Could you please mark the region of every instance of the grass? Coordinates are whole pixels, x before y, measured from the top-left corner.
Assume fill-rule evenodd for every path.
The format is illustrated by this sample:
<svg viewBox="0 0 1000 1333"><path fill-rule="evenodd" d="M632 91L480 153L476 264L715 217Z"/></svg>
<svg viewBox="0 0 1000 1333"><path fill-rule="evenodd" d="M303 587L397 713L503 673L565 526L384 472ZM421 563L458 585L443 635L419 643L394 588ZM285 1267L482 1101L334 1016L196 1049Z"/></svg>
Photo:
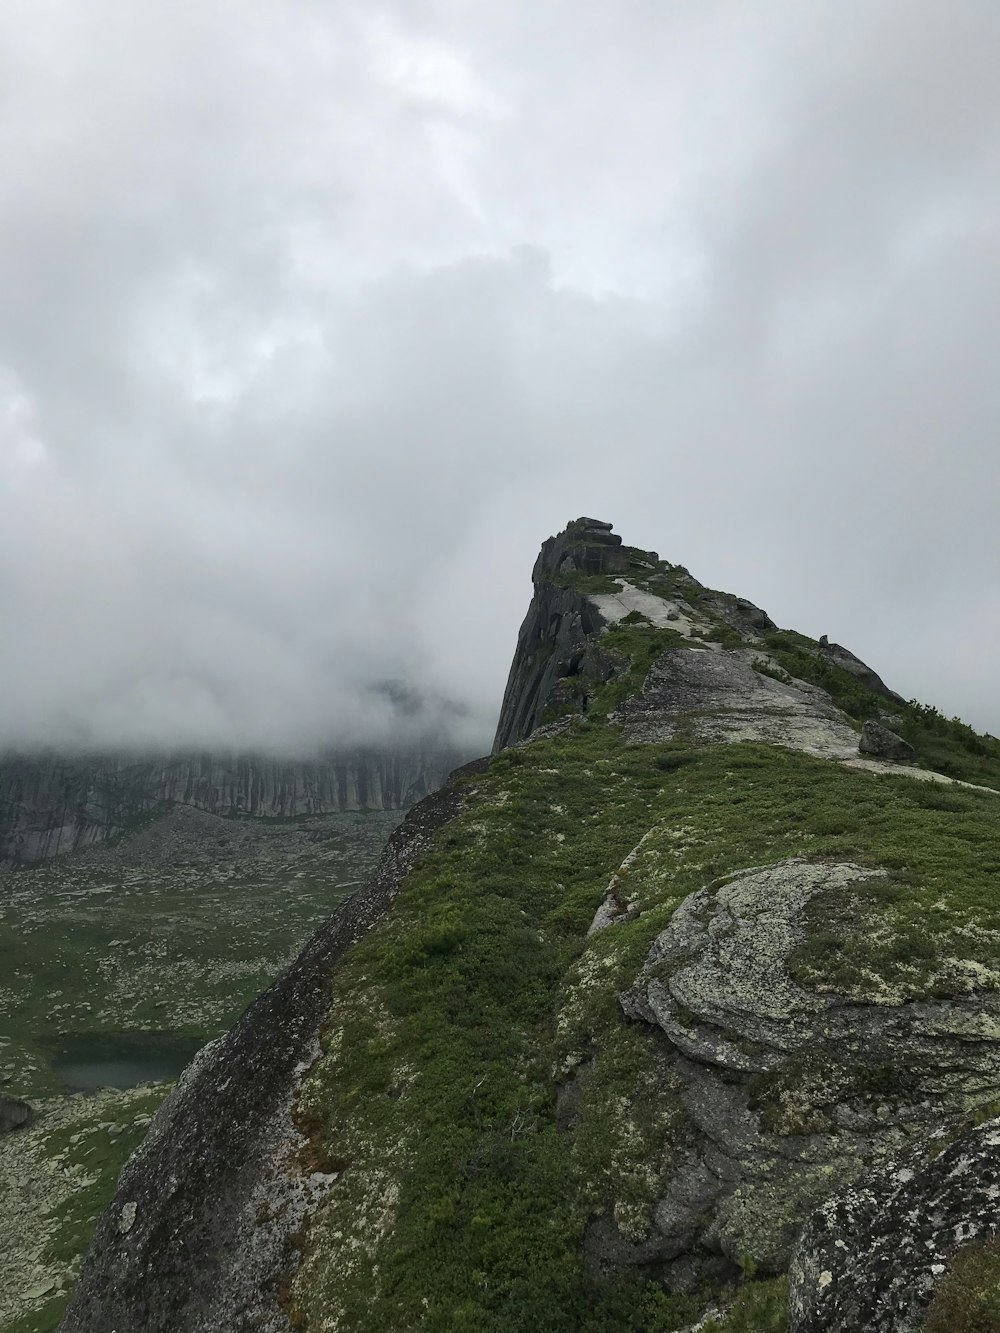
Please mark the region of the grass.
<svg viewBox="0 0 1000 1333"><path fill-rule="evenodd" d="M307 1237L292 1306L301 1328L318 1328L333 1317L342 1331L420 1326L432 1331L669 1329L683 1324L700 1299L665 1297L655 1282L595 1287L583 1269L582 1240L588 1219L610 1206L624 1235L643 1236L660 1181L684 1143L685 1119L645 1032L625 1025L615 996L636 977L652 939L684 896L720 875L794 856L856 860L892 870L891 889L862 889L832 922L820 946L795 959L800 980L820 988L836 986L862 996L951 994L996 984L994 931L999 930L1000 813L993 796L956 790L941 809L916 780L879 778L788 751L750 745L686 751L682 746L622 747L617 731L592 712L566 733L495 757L466 813L449 825L409 879L388 921L354 949L336 978L324 1050L303 1095L304 1112L323 1124L328 1153L344 1169L329 1204ZM627 853L648 833L642 852L616 881L641 911L639 918L586 940L587 925ZM616 631L638 674L662 645L653 633L632 625ZM580 1076L578 1125L570 1135L556 1128L558 1087ZM779 1288L771 1284L741 1298L746 1312L762 1301L769 1327L779 1328ZM735 1306L724 1329L750 1328ZM858 1095L883 1095L876 1076ZM646 634L647 649L624 638Z"/></svg>

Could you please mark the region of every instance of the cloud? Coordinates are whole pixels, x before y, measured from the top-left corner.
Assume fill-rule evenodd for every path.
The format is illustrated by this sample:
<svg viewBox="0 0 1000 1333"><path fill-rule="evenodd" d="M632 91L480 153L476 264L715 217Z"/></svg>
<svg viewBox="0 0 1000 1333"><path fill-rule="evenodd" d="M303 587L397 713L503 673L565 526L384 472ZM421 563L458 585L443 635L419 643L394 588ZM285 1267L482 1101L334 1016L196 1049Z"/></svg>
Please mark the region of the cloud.
<svg viewBox="0 0 1000 1333"><path fill-rule="evenodd" d="M827 13L776 0L764 4L505 6L486 13L451 3L322 6L221 0L153 7L98 0L87 8L14 0L0 44L0 681L0 744L250 745L284 750L384 738L401 726L488 744L540 540L579 511L610 517L629 542L655 547L708 582L754 598L782 623L848 643L899 689L1000 732L993 679L1000 634L994 503L1000 487L1000 394L990 357L998 342L1000 98L990 64L1000 18L977 4L849 3ZM392 704L399 681L427 700L420 715Z"/></svg>

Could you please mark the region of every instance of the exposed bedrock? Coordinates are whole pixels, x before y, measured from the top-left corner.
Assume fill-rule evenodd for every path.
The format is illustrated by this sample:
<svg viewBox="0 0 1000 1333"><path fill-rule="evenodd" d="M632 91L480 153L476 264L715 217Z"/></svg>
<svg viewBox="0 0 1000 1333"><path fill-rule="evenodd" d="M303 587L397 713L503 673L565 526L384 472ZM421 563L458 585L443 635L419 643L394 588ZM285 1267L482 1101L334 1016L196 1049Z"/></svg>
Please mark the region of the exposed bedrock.
<svg viewBox="0 0 1000 1333"><path fill-rule="evenodd" d="M593 600L569 585L568 576L579 572L603 574L619 573L628 570L632 553L611 530L611 524L583 517L558 535L544 541L532 571L534 593L520 630L505 692L493 752L527 738L538 727L554 686L565 672L563 660L575 650L582 649L587 638L600 632L607 623Z"/></svg>
<svg viewBox="0 0 1000 1333"><path fill-rule="evenodd" d="M853 675L859 682L872 692L898 704L906 703L901 695L890 689L876 672L852 652L840 644L830 643L827 636L823 635L818 642L818 653L822 657Z"/></svg>
<svg viewBox="0 0 1000 1333"><path fill-rule="evenodd" d="M762 1271L782 1272L806 1218L819 1203L872 1169L926 1141L930 1132L1000 1094L1000 996L986 995L904 1004L857 1003L840 994L810 991L793 980L788 959L811 930L807 907L819 895L835 899L883 873L855 865L791 861L752 870L687 897L655 942L634 985L620 997L624 1011L667 1043L682 1084L681 1100L691 1126L690 1149L667 1178L655 1214L655 1233L630 1260L645 1266L658 1257L668 1281L673 1259L712 1265L720 1255L735 1265L749 1256ZM621 1261L622 1237L607 1245Z"/></svg>
<svg viewBox="0 0 1000 1333"><path fill-rule="evenodd" d="M843 1193L824 1204L811 1218L798 1246L789 1273L789 1333L854 1333L861 1329L887 1333L919 1333L941 1278L960 1260L1000 1237L1000 1120L994 1119L944 1147L936 1157L930 1154L876 1174L861 1187ZM947 1322L937 1324L961 1333L961 1325L945 1315Z"/></svg>
<svg viewBox="0 0 1000 1333"><path fill-rule="evenodd" d="M680 648L663 654L652 666L639 693L625 701L616 714L628 743L658 743L678 739L715 743L746 740L785 746L826 758L844 759L857 755L859 735L823 689L798 680L778 679L756 668L769 665L765 656L753 648L721 652Z"/></svg>

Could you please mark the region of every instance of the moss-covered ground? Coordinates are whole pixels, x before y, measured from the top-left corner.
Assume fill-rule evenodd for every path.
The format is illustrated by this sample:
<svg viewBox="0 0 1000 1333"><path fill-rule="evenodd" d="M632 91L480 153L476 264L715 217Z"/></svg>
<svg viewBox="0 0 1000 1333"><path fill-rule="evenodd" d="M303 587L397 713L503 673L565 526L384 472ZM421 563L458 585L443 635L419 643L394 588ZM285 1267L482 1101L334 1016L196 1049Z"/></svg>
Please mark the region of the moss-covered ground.
<svg viewBox="0 0 1000 1333"><path fill-rule="evenodd" d="M794 752L746 744L695 751L676 746L627 747L597 708L563 734L497 755L487 773L471 781L467 811L446 828L409 879L388 920L354 949L337 975L324 1052L304 1091L303 1110L324 1126L327 1152L342 1173L330 1201L308 1234L291 1306L296 1324L312 1330L410 1329L548 1333L680 1328L720 1293L668 1296L653 1282L596 1283L587 1275L582 1241L588 1220L610 1208L624 1235L642 1238L661 1177L684 1144L685 1120L656 1067L655 1045L647 1033L624 1022L616 994L632 982L653 939L685 896L721 875L795 856L848 859L889 869L886 887L863 887L850 903L830 905L828 926L795 960L800 981L884 1000L995 987L1000 979L1000 804L994 795L850 770ZM747 1280L739 1301L718 1327L731 1330L782 1327L780 1284ZM637 918L587 939L587 927L621 863L645 836L643 848L618 877L617 888L641 910ZM559 1127L559 1089L577 1081L577 1108L571 1127Z"/></svg>

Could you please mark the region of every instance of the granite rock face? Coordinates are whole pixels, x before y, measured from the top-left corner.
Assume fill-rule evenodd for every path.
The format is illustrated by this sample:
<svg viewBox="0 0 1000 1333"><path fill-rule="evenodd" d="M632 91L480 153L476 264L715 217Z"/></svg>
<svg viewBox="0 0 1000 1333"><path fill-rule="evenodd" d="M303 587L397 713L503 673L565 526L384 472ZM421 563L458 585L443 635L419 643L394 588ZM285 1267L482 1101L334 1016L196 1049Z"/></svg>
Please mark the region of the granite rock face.
<svg viewBox="0 0 1000 1333"><path fill-rule="evenodd" d="M1000 1233L1000 1120L995 1119L950 1143L937 1157L909 1159L864 1181L859 1188L837 1195L815 1212L799 1243L789 1271L789 1333L853 1333L864 1328L884 1333L917 1333L924 1325L924 1316L940 1280L962 1249L996 1240Z"/></svg>
<svg viewBox="0 0 1000 1333"><path fill-rule="evenodd" d="M839 644L831 643L825 634L818 641L818 651L820 656L853 675L861 684L874 693L896 704L904 704L905 700L897 693L889 688L874 670L848 649Z"/></svg>
<svg viewBox="0 0 1000 1333"><path fill-rule="evenodd" d="M174 756L11 757L0 761L0 867L35 863L117 837L147 813L174 804L191 806L214 814L231 816L284 817L357 810L406 808L439 787L463 757L453 751L415 748L396 752L354 751L307 761L285 761L257 756L186 755Z"/></svg>
<svg viewBox="0 0 1000 1333"><path fill-rule="evenodd" d="M756 649L741 649L725 652L679 649L663 654L651 668L639 693L626 701L616 715L623 724L628 743L659 743L689 736L704 743L754 741L785 746L826 758L845 759L857 753L857 732L824 691L803 681L776 678L756 668L768 662Z"/></svg>
<svg viewBox="0 0 1000 1333"><path fill-rule="evenodd" d="M570 673L567 666L577 652L581 653L588 638L598 634L607 622L593 600L559 578L580 572L591 574L621 573L628 569L630 560L629 548L624 548L609 524L585 518L543 543L532 572L534 594L520 631L502 705L494 746L494 752L527 738L538 727L556 682Z"/></svg>
<svg viewBox="0 0 1000 1333"><path fill-rule="evenodd" d="M681 1097L694 1131L690 1153L669 1178L655 1216L659 1237L644 1243L667 1262L682 1254L711 1266L721 1254L735 1267L746 1253L765 1271L783 1272L797 1236L811 1211L830 1195L831 1183L843 1188L941 1125L958 1120L969 1103L1000 1095L1000 998L994 995L896 1005L853 1002L845 996L804 989L789 973L789 958L808 933L806 910L821 894L832 902L883 873L848 863L828 864L794 860L750 871L687 897L656 940L634 985L620 997L625 1014L656 1029L669 1043L684 1090ZM864 1323L802 1326L809 1329L877 1327ZM874 1106L869 1093L881 1085L888 1091Z"/></svg>

